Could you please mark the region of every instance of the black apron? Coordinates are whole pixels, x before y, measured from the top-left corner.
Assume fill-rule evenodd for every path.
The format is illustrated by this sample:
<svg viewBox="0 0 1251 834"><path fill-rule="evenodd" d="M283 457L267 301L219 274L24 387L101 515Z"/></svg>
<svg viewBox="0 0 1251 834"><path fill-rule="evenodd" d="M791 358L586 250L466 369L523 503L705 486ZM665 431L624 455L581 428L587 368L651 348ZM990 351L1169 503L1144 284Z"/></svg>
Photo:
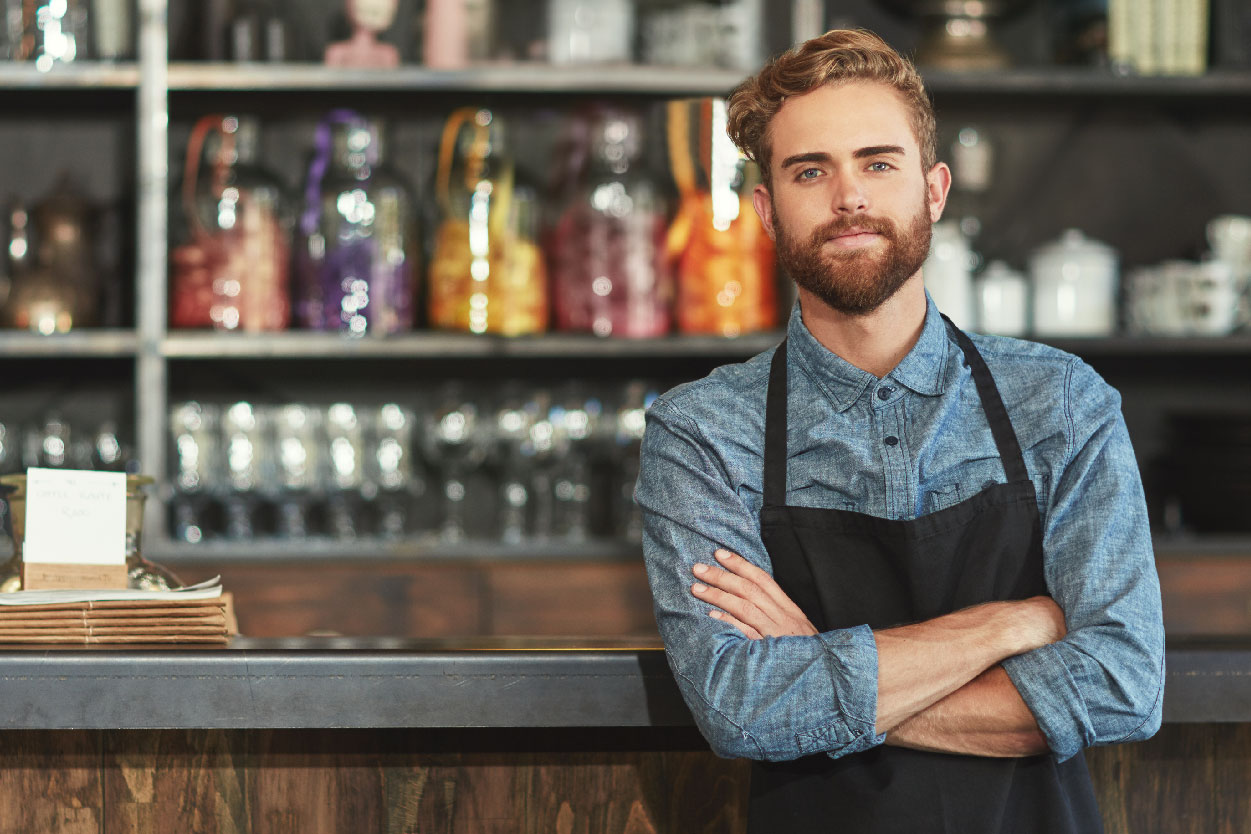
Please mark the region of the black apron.
<svg viewBox="0 0 1251 834"><path fill-rule="evenodd" d="M761 533L778 583L821 632L865 624L877 629L926 620L976 604L1046 594L1041 533L1036 497L1013 429L988 367L968 337L947 321L969 365L1008 480L946 509L910 520L890 520L846 510L786 506L787 396L786 342L775 352L768 388ZM837 759L821 754L781 763L756 762L752 773L748 831L752 834L805 834L809 832L850 832L854 834L944 834L1101 832L1103 827L1084 759L1080 754L1060 764L1050 755L1015 758L993 758L924 752L882 745Z"/></svg>

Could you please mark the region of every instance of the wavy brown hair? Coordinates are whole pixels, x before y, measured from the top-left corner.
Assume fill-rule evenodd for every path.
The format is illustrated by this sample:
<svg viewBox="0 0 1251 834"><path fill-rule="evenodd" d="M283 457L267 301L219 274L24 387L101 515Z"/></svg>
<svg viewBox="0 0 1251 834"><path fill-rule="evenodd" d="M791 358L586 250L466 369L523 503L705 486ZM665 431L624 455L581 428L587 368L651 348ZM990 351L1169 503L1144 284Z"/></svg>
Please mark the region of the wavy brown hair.
<svg viewBox="0 0 1251 834"><path fill-rule="evenodd" d="M920 149L923 171L928 172L937 161L936 122L932 105L921 78L914 66L875 34L866 30L833 30L807 41L772 59L755 75L742 82L729 96L727 132L736 145L759 165L766 187L771 186L771 146L769 127L773 118L788 98L806 93L820 86L855 81L875 81L889 86L900 94L909 110L909 120Z"/></svg>

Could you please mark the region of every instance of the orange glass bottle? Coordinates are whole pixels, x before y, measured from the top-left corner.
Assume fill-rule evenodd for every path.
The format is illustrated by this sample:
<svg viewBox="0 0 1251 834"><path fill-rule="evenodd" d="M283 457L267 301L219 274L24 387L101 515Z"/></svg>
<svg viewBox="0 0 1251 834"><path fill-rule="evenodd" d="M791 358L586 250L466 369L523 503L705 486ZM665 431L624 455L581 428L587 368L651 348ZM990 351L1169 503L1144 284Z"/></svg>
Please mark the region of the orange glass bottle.
<svg viewBox="0 0 1251 834"><path fill-rule="evenodd" d="M758 169L733 146L725 132L725 103L718 98L673 102L668 106L668 140L671 165L680 196L678 210L668 235L668 252L675 262L678 282L677 319L680 332L732 337L777 326L777 301L774 246L752 208L752 189L759 180ZM691 110L698 110L698 130L692 131Z"/></svg>

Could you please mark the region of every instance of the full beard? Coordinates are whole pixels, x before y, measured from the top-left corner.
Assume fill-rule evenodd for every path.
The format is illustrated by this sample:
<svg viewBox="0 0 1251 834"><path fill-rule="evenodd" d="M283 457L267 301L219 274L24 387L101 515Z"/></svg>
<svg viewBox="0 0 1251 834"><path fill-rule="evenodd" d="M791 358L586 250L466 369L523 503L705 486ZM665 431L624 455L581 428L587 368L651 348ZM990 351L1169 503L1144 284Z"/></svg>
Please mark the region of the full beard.
<svg viewBox="0 0 1251 834"><path fill-rule="evenodd" d="M776 208L773 213L778 261L798 286L812 293L833 309L848 315L864 315L877 309L897 292L903 284L921 268L929 252L932 228L927 205L923 203L905 231L888 218L850 217L833 220L814 231L807 240L797 240L778 222ZM826 241L852 228L859 228L882 235L885 245L843 252L825 253Z"/></svg>

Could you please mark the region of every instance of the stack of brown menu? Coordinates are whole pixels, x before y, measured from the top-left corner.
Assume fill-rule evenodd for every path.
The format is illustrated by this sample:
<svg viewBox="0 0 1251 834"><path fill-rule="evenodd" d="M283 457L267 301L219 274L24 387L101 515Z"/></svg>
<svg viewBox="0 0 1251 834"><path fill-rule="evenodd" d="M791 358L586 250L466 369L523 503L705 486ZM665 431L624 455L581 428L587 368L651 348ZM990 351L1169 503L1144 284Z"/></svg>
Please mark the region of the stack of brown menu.
<svg viewBox="0 0 1251 834"><path fill-rule="evenodd" d="M0 595L0 644L161 644L174 643L225 644L236 630L228 605L228 596L222 593L219 579L171 591L25 591Z"/></svg>

